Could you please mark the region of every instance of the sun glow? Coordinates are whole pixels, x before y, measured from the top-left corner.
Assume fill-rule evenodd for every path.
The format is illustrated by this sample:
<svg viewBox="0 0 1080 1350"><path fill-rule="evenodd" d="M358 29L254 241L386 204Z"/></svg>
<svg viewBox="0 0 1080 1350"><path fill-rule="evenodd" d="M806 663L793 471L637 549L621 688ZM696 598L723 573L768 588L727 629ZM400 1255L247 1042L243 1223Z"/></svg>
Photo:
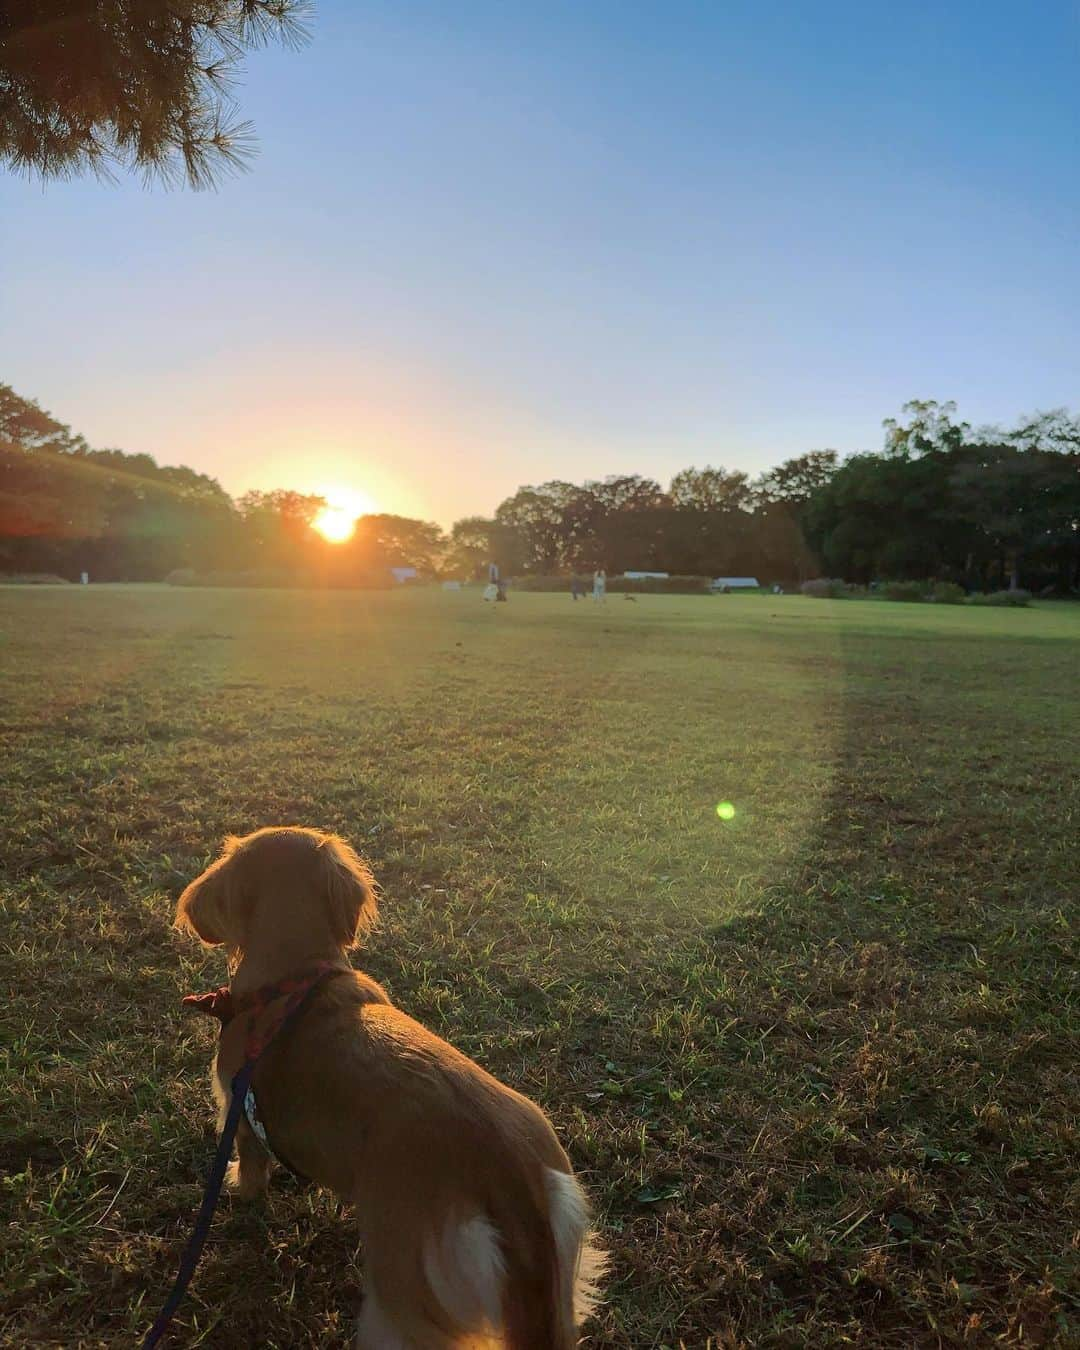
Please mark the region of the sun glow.
<svg viewBox="0 0 1080 1350"><path fill-rule="evenodd" d="M354 489L337 486L322 486L317 490L327 503L313 520L312 527L330 543L344 543L354 534L357 517L374 511L374 504L367 495Z"/></svg>

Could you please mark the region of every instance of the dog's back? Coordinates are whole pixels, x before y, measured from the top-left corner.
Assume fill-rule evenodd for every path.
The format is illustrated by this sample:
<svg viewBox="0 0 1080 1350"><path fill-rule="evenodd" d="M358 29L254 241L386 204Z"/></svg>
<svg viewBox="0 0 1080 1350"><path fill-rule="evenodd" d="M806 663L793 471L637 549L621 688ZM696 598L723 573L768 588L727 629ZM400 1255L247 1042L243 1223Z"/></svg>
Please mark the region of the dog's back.
<svg viewBox="0 0 1080 1350"><path fill-rule="evenodd" d="M391 1004L377 984L360 975L330 981L288 1039L268 1052L253 1082L274 1148L304 1174L354 1201L364 1244L366 1289L359 1346L451 1347L502 1343L513 1350L559 1350L576 1344L576 1324L592 1304L601 1263L590 1241L587 1203L553 1130L540 1109Z"/></svg>

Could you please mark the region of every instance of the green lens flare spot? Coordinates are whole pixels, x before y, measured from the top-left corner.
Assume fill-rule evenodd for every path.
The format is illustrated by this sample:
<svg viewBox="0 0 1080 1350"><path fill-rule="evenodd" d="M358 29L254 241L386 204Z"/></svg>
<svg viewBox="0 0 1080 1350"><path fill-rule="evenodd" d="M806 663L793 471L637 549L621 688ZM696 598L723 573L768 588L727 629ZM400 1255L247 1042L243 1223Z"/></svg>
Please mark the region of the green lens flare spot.
<svg viewBox="0 0 1080 1350"><path fill-rule="evenodd" d="M735 806L729 801L720 801L716 807L716 813L719 818L726 821L733 819L735 815Z"/></svg>

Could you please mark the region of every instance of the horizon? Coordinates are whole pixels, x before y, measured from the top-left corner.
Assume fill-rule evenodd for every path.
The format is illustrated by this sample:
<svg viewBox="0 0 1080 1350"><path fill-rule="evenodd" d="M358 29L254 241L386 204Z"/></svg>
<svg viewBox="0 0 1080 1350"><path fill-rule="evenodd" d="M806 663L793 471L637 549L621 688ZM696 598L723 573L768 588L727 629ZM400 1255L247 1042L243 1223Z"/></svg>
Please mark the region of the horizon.
<svg viewBox="0 0 1080 1350"><path fill-rule="evenodd" d="M450 524L465 515L488 514L521 484L638 473L665 483L683 466L716 464L754 476L807 449L878 450L883 420L912 398L954 399L965 421L1008 424L1036 409L1074 404L1080 321L1063 300L1080 282L1073 223L1080 200L1075 164L1077 14L1064 4L1041 7L1037 23L1002 6L871 15L844 3L811 20L797 10L711 14L685 2L654 16L603 3L582 14L562 5L533 16L478 3L451 18L426 4L403 16L384 3L359 12L336 1L319 6L306 50L256 52L246 61L238 107L254 120L261 150L249 173L210 193L146 191L133 179L40 184L0 178L3 230L0 377L101 448L114 447L211 474L229 492L332 485L367 495L377 510Z"/></svg>

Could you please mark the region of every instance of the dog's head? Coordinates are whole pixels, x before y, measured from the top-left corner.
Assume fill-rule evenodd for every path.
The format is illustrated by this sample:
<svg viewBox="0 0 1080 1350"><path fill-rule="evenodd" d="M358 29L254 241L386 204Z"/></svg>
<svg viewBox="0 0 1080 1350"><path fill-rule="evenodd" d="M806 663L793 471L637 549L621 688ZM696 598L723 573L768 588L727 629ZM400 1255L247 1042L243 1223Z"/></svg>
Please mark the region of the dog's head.
<svg viewBox="0 0 1080 1350"><path fill-rule="evenodd" d="M292 934L314 946L324 941L344 951L354 946L375 920L377 909L374 881L368 867L347 843L335 835L301 827L265 828L247 836L226 838L222 855L180 895L174 925L210 945L224 945L233 952L245 949L255 931L270 930Z"/></svg>

